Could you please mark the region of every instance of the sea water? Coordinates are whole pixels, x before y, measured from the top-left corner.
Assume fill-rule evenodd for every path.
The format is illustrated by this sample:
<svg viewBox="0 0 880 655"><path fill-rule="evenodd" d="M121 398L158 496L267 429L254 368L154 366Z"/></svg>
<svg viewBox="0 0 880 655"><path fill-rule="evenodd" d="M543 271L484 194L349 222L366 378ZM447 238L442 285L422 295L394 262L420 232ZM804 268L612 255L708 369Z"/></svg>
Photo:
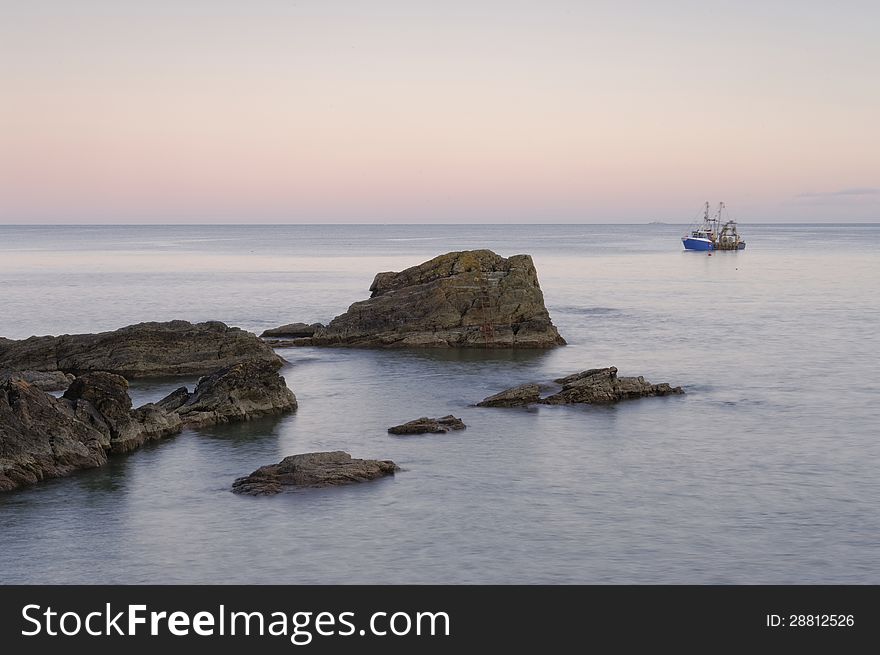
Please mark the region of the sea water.
<svg viewBox="0 0 880 655"><path fill-rule="evenodd" d="M546 351L285 349L283 374L301 404L294 415L189 431L87 471L0 496L0 583L880 583L880 291L880 225L741 225L747 251L709 255L681 251L682 225L400 225L394 226L0 226L0 336L99 332L142 321L217 319L256 332L288 322L326 322L368 293L375 272L404 269L443 252L475 248L533 255L551 318L570 345ZM642 399L607 407L474 408L473 403L507 387L613 364L624 374L685 387L686 396ZM344 487L248 498L230 493L232 480L290 454L337 449L365 458L393 459L403 470L392 478ZM460 416L469 428L443 435L392 436L387 427L421 416ZM182 380L133 381L135 404L159 399Z"/></svg>

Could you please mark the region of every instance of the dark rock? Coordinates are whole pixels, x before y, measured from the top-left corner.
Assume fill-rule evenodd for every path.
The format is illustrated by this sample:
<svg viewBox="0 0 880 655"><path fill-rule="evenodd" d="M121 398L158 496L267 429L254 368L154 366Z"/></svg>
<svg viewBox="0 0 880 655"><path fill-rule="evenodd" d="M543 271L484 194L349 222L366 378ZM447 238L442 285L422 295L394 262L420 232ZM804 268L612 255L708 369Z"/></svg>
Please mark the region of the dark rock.
<svg viewBox="0 0 880 655"><path fill-rule="evenodd" d="M246 362L227 367L200 379L193 393L183 397L186 388L178 389L157 403L158 407L171 410L179 416L184 424L191 427L245 420L289 411L297 408L296 397L271 362Z"/></svg>
<svg viewBox="0 0 880 655"><path fill-rule="evenodd" d="M59 371L52 371L48 372L38 371L4 371L0 373L0 381L15 379L24 381L43 391L62 391L66 389L74 379L73 375Z"/></svg>
<svg viewBox="0 0 880 655"><path fill-rule="evenodd" d="M120 376L105 372L87 373L75 379L62 398L58 399L21 380L10 379L0 382L0 492L47 478L63 476L75 470L104 465L109 454L129 452L150 441L177 433L184 427L196 427L215 423L249 419L295 409L297 400L271 362L247 362L233 365L201 379L194 394L180 388L159 402L132 410L127 381Z"/></svg>
<svg viewBox="0 0 880 655"><path fill-rule="evenodd" d="M18 371L60 371L77 375L92 371L107 371L130 378L206 374L224 366L247 361L269 362L278 368L283 362L267 344L253 334L216 321L194 324L184 321L173 321L164 323L141 323L110 332L91 334L33 337L19 341L3 340L0 344L0 369Z"/></svg>
<svg viewBox="0 0 880 655"><path fill-rule="evenodd" d="M233 493L256 495L267 495L281 492L284 487L322 487L348 484L367 481L393 474L399 469L394 462L386 460L370 460L354 459L347 453L341 451L300 454L286 457L280 463L261 467L249 475L235 480L232 486Z"/></svg>
<svg viewBox="0 0 880 655"><path fill-rule="evenodd" d="M680 386L672 387L668 383L650 384L642 376L617 378L617 367L592 369L554 380L554 382L562 386L561 390L541 399L541 385L527 384L512 388L489 397L477 404L483 407L503 407L522 406L537 403L552 405L584 403L589 404L602 404L613 403L629 399L685 393Z"/></svg>
<svg viewBox="0 0 880 655"><path fill-rule="evenodd" d="M69 403L77 417L88 422L109 437L110 453L128 452L141 446L145 440L142 427L132 415L132 406L127 381L120 376L105 372L93 372L78 377L65 392L63 398Z"/></svg>
<svg viewBox="0 0 880 655"><path fill-rule="evenodd" d="M616 366L598 369L592 369L554 380L563 387L561 391L541 400L543 404L553 405L579 403L599 404L612 403L630 399L685 393L680 386L672 387L667 383L653 384L646 381L642 376L618 378Z"/></svg>
<svg viewBox="0 0 880 655"><path fill-rule="evenodd" d="M191 395L189 392L187 387L183 386L178 388L156 403L155 403L158 408L170 412L178 409L190 399Z"/></svg>
<svg viewBox="0 0 880 655"><path fill-rule="evenodd" d="M265 330L260 336L264 338L290 338L309 337L313 336L316 330L325 327L319 323L309 325L304 323L293 323L274 328Z"/></svg>
<svg viewBox="0 0 880 655"><path fill-rule="evenodd" d="M88 423L76 418L69 404L21 380L8 380L0 383L0 492L52 478L66 475L75 470L100 466L106 463L110 437Z"/></svg>
<svg viewBox="0 0 880 655"><path fill-rule="evenodd" d="M484 407L511 407L524 406L530 404L540 402L541 386L537 384L525 384L511 388L486 398L477 404L477 406Z"/></svg>
<svg viewBox="0 0 880 655"><path fill-rule="evenodd" d="M160 439L166 436L180 432L184 425L179 415L174 412L169 412L155 404L149 403L131 411L133 419L140 425L142 443Z"/></svg>
<svg viewBox="0 0 880 655"><path fill-rule="evenodd" d="M388 432L394 434L413 434L436 433L445 433L451 430L461 430L467 428L462 420L451 415L448 415L440 418L432 418L424 417L396 426L389 428Z"/></svg>
<svg viewBox="0 0 880 655"><path fill-rule="evenodd" d="M520 255L504 258L487 249L448 253L400 272L386 272L377 274L371 286L371 298L351 305L346 313L338 316L325 327L317 329L312 337L298 340L290 345L389 347L416 347L545 348L566 343L553 325L545 306L534 265L530 256Z"/></svg>

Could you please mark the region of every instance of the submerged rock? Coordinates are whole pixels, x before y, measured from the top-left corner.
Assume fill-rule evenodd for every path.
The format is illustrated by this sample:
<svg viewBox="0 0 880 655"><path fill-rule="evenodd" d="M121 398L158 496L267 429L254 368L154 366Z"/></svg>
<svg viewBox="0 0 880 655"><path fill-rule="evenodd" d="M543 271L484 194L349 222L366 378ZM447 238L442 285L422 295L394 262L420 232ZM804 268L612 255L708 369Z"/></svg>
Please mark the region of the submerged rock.
<svg viewBox="0 0 880 655"><path fill-rule="evenodd" d="M263 338L294 338L309 337L313 336L316 330L324 327L321 323L315 323L310 325L303 323L293 323L274 328L265 330L260 336Z"/></svg>
<svg viewBox="0 0 880 655"><path fill-rule="evenodd" d="M90 334L32 337L20 341L0 340L0 369L18 371L62 372L77 375L92 371L108 371L129 378L207 374L221 367L245 361L263 361L281 367L282 361L267 344L253 334L217 321L193 324L186 321L140 323L110 332Z"/></svg>
<svg viewBox="0 0 880 655"><path fill-rule="evenodd" d="M200 379L194 391L190 394L184 386L155 404L160 408L173 412L178 415L186 426L200 426L246 420L293 410L298 407L294 393L287 387L284 379L275 369L273 364L266 362L246 362L227 367Z"/></svg>
<svg viewBox="0 0 880 655"><path fill-rule="evenodd" d="M302 337L296 338L268 338L264 340L271 348L275 349L295 347L306 345L310 345L308 338Z"/></svg>
<svg viewBox="0 0 880 655"><path fill-rule="evenodd" d="M452 415L448 415L440 418L434 418L422 417L388 429L388 433L401 435L406 434L445 433L451 430L461 430L467 428L462 420Z"/></svg>
<svg viewBox="0 0 880 655"><path fill-rule="evenodd" d="M352 304L347 312L333 319L326 327L318 328L312 337L297 340L293 345L384 347L414 347L543 348L566 344L549 318L531 256L519 255L504 258L487 249L448 253L400 272L385 272L377 274L370 288L372 294L369 299Z"/></svg>
<svg viewBox="0 0 880 655"><path fill-rule="evenodd" d="M6 371L0 372L0 381L15 379L24 381L43 391L62 391L68 388L75 377L71 374L66 373L59 371L29 371Z"/></svg>
<svg viewBox="0 0 880 655"><path fill-rule="evenodd" d="M488 397L476 405L484 407L506 407L523 406L536 403L552 405L569 404L607 404L629 399L685 393L680 386L673 387L667 383L652 384L646 381L642 376L617 378L617 367L592 369L554 380L556 384L561 385L561 390L541 399L541 385L535 384L521 385Z"/></svg>
<svg viewBox="0 0 880 655"><path fill-rule="evenodd" d="M281 492L286 487L297 488L335 486L368 481L393 474L400 468L391 460L373 460L353 459L350 454L340 451L299 454L287 457L277 464L263 466L247 476L235 480L231 488L234 493L254 495L268 495Z"/></svg>

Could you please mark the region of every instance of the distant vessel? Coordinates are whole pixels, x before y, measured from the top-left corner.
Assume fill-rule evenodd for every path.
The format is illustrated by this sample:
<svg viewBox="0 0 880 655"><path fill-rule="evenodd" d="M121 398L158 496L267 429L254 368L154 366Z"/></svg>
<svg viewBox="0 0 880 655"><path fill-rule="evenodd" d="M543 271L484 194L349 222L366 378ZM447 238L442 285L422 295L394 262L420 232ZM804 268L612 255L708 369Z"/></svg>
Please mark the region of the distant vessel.
<svg viewBox="0 0 880 655"><path fill-rule="evenodd" d="M691 227L686 235L681 238L685 250L702 251L729 250L745 250L746 242L738 235L736 221L731 219L723 221L722 214L725 207L724 203L720 201L717 213L710 219L709 212L709 203L705 202L704 215L701 224L695 227Z"/></svg>

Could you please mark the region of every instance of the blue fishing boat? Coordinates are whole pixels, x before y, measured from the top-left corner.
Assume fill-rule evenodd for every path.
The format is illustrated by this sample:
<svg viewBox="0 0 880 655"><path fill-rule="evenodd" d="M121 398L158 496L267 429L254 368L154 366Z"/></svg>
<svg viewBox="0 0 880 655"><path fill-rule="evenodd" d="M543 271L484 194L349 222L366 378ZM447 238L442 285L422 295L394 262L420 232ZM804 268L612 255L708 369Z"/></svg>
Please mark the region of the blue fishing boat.
<svg viewBox="0 0 880 655"><path fill-rule="evenodd" d="M705 202L704 215L700 224L691 226L686 234L681 238L685 250L696 251L737 250L744 250L746 243L738 235L736 221L731 219L724 221L722 216L725 206L723 202L719 203L718 212L711 218L709 214L709 203Z"/></svg>

